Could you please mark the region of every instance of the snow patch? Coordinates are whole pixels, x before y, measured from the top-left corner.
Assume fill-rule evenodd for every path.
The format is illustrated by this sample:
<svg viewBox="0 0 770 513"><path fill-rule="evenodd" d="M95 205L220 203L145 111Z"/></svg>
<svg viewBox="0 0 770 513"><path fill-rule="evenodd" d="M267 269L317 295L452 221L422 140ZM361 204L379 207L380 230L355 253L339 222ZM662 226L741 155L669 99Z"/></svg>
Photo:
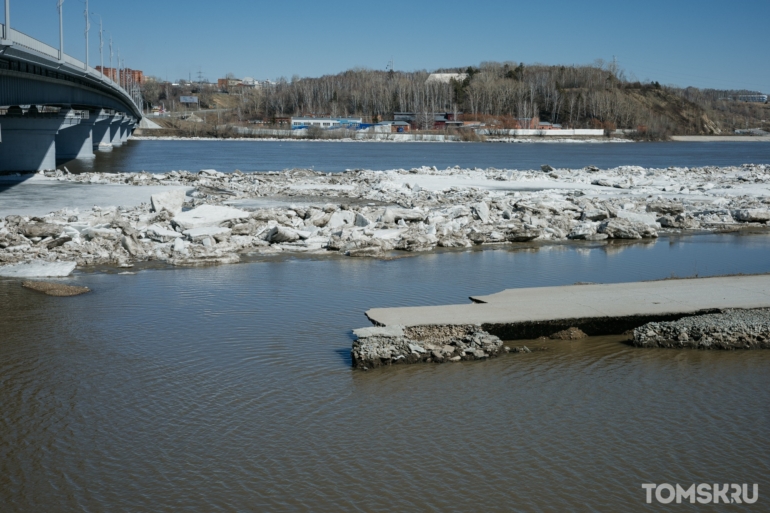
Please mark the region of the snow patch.
<svg viewBox="0 0 770 513"><path fill-rule="evenodd" d="M5 277L25 278L30 277L63 277L68 276L73 272L76 267L76 262L58 262L36 261L30 261L17 264L4 266L0 267L0 276Z"/></svg>

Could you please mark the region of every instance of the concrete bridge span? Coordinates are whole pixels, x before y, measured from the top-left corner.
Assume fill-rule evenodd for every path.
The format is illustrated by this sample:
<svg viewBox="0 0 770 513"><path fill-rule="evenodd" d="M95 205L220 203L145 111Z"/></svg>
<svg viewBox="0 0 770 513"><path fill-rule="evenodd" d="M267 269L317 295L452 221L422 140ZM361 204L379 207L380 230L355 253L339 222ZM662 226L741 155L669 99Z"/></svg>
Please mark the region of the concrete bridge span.
<svg viewBox="0 0 770 513"><path fill-rule="evenodd" d="M82 159L95 158L95 151L108 151L125 143L142 117L141 98L137 86L129 91L99 71L25 34L0 24L0 110L0 172L27 172L56 168L56 160Z"/></svg>

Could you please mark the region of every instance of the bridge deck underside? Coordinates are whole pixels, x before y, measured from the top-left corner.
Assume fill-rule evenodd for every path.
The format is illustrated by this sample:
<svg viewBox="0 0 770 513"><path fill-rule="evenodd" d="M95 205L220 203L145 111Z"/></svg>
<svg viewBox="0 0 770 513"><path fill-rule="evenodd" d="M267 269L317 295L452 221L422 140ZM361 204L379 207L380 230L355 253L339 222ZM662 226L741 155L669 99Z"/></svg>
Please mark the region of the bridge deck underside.
<svg viewBox="0 0 770 513"><path fill-rule="evenodd" d="M11 72L0 70L0 105L4 106L19 105L67 105L109 109L125 112L129 110L124 103L108 95L93 89L76 84L71 84L66 81L40 77L28 76Z"/></svg>

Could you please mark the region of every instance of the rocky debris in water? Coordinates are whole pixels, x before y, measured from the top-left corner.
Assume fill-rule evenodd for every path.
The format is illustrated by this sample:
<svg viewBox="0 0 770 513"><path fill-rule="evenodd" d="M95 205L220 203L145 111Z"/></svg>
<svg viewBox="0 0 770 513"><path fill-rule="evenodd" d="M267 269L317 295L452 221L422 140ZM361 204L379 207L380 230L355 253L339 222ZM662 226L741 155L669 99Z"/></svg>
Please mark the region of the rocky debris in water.
<svg viewBox="0 0 770 513"><path fill-rule="evenodd" d="M526 346L513 347L505 346L504 349L505 352L522 353L530 353L533 351L530 349Z"/></svg>
<svg viewBox="0 0 770 513"><path fill-rule="evenodd" d="M123 236L121 239L121 245L128 253L131 257L138 258L142 258L146 254L143 247L135 237Z"/></svg>
<svg viewBox="0 0 770 513"><path fill-rule="evenodd" d="M20 224L18 233L30 239L35 238L43 238L50 237L55 238L60 236L65 228L61 225L43 222L32 222L28 223Z"/></svg>
<svg viewBox="0 0 770 513"><path fill-rule="evenodd" d="M423 221L426 217L422 211L408 209L386 208L382 215L378 217L378 222L385 224L392 224L400 222L398 221L407 222L412 222Z"/></svg>
<svg viewBox="0 0 770 513"><path fill-rule="evenodd" d="M205 204L189 211L174 215L173 220L173 225L179 227L183 230L189 230L195 228L220 225L222 223L234 220L243 219L249 219L251 213L231 207Z"/></svg>
<svg viewBox="0 0 770 513"><path fill-rule="evenodd" d="M22 287L44 293L50 296L63 297L72 297L90 292L90 289L86 287L75 286L52 282L28 281L22 282Z"/></svg>
<svg viewBox="0 0 770 513"><path fill-rule="evenodd" d="M156 242L163 243L171 242L178 238L183 237L183 233L180 233L160 224L154 223L144 230L145 237L146 237Z"/></svg>
<svg viewBox="0 0 770 513"><path fill-rule="evenodd" d="M567 329L557 332L547 337L553 340L575 340L582 339L588 337L588 335L578 328L574 327L571 327Z"/></svg>
<svg viewBox="0 0 770 513"><path fill-rule="evenodd" d="M229 239L232 232L230 228L215 226L209 226L205 227L202 227L185 230L182 234L188 239L193 242L201 242L206 238L212 238L216 240L216 242L223 242Z"/></svg>
<svg viewBox="0 0 770 513"><path fill-rule="evenodd" d="M527 228L521 227L511 230L507 231L505 235L505 239L510 242L526 242L534 240L543 235L543 231L536 228Z"/></svg>
<svg viewBox="0 0 770 513"><path fill-rule="evenodd" d="M610 238L621 239L631 239L654 238L658 236L656 229L649 225L639 222L619 218L609 220L602 223L598 228L598 232L606 235Z"/></svg>
<svg viewBox="0 0 770 513"><path fill-rule="evenodd" d="M664 228L687 229L696 229L700 226L700 222L687 215L680 214L675 217L671 215L665 215L657 218L657 222Z"/></svg>
<svg viewBox="0 0 770 513"><path fill-rule="evenodd" d="M443 327L426 327L406 328L399 326L363 328L353 331L356 336L351 352L353 367L365 370L382 366L404 363L434 363L457 362L467 360L479 360L498 356L503 350L502 341L497 337L486 332L475 326Z"/></svg>
<svg viewBox="0 0 770 513"><path fill-rule="evenodd" d="M473 205L472 209L477 219L484 223L488 223L490 216L490 210L485 202L481 201Z"/></svg>
<svg viewBox="0 0 770 513"><path fill-rule="evenodd" d="M300 234L296 230L281 226L275 226L269 230L266 236L266 241L273 243L279 243L294 242L300 240Z"/></svg>
<svg viewBox="0 0 770 513"><path fill-rule="evenodd" d="M411 229L402 234L400 241L394 245L395 249L412 252L423 251L427 251L433 249L436 245L438 241L437 237L433 234L429 233L423 233L418 229Z"/></svg>
<svg viewBox="0 0 770 513"><path fill-rule="evenodd" d="M159 212L165 210L171 214L176 215L182 212L184 204L186 200L186 194L184 190L178 189L170 191L156 194L151 196L152 211Z"/></svg>
<svg viewBox="0 0 770 513"><path fill-rule="evenodd" d="M200 253L196 255L190 255L190 254L168 259L167 262L172 265L176 266L199 267L217 265L234 264L240 262L240 256L236 254L220 254Z"/></svg>
<svg viewBox="0 0 770 513"><path fill-rule="evenodd" d="M54 239L50 240L46 245L47 249L51 250L64 244L68 242L72 241L72 238L68 236L61 236L61 237Z"/></svg>
<svg viewBox="0 0 770 513"><path fill-rule="evenodd" d="M371 225L372 221L370 220L365 216L358 212L356 212L355 215L355 220L354 222L355 226L360 227L366 227Z"/></svg>
<svg viewBox="0 0 770 513"><path fill-rule="evenodd" d="M675 215L680 214L684 212L684 205L679 203L668 201L654 201L646 204L646 212L653 212L663 214L668 214Z"/></svg>
<svg viewBox="0 0 770 513"><path fill-rule="evenodd" d="M651 322L633 330L633 345L644 347L711 349L770 349L770 309L758 309L752 310L730 309L719 313L692 316L669 322Z"/></svg>
<svg viewBox="0 0 770 513"><path fill-rule="evenodd" d="M590 208L582 211L580 221L602 221L608 219L610 215L609 211L605 208Z"/></svg>
<svg viewBox="0 0 770 513"><path fill-rule="evenodd" d="M391 171L351 170L339 174L300 169L262 173L223 173L216 171L118 174L46 172L46 176L59 181L122 184L133 187L168 185L170 191L147 197L148 203L135 208L95 207L89 211L63 210L40 217L9 216L0 221L0 265L32 261L76 261L78 266L103 265L128 266L148 260L180 265L208 264L240 261L239 254L336 253L353 257L381 258L393 251L422 252L440 248L463 248L475 245L510 244L565 240L650 239L663 232L681 232L687 230L721 231L768 225L770 214L770 166L750 164L738 167L716 167L649 169L629 165L611 169L559 169L558 174L539 170L462 169L457 167L440 170L430 167ZM267 197L266 207L247 207Z"/></svg>
<svg viewBox="0 0 770 513"><path fill-rule="evenodd" d="M346 252L347 256L354 257L377 257L382 255L383 251L381 247L377 246L371 246L367 247L359 248L354 248L350 249Z"/></svg>
<svg viewBox="0 0 770 513"><path fill-rule="evenodd" d="M770 219L770 210L766 209L741 209L733 211L733 216L737 222L750 222L767 223Z"/></svg>
<svg viewBox="0 0 770 513"><path fill-rule="evenodd" d="M339 211L332 213L328 220L326 226L330 228L339 228L345 226L354 226L356 219L356 213L351 211Z"/></svg>

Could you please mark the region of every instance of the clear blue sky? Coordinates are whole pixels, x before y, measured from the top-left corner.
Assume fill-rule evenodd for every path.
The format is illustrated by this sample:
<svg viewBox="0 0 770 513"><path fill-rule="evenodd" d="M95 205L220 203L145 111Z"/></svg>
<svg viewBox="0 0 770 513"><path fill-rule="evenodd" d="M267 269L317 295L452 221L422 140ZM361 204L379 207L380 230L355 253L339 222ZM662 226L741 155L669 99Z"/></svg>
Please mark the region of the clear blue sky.
<svg viewBox="0 0 770 513"><path fill-rule="evenodd" d="M381 2L337 0L264 1L260 0L90 0L90 11L100 14L128 66L172 81L201 71L210 81L230 73L259 79L332 74L357 66L383 70L392 56L397 71L475 65L482 61L514 61L527 63L570 64L590 63L599 58L609 61L615 56L629 75L668 84L721 88L744 88L770 92L770 34L770 0L730 2L679 0L628 2L623 0L579 2L572 0L526 1L413 0L409 2ZM55 0L11 0L13 27L57 47L58 43L58 18ZM84 0L65 0L65 52L82 59L84 55ZM98 17L92 17L91 62L98 63Z"/></svg>

